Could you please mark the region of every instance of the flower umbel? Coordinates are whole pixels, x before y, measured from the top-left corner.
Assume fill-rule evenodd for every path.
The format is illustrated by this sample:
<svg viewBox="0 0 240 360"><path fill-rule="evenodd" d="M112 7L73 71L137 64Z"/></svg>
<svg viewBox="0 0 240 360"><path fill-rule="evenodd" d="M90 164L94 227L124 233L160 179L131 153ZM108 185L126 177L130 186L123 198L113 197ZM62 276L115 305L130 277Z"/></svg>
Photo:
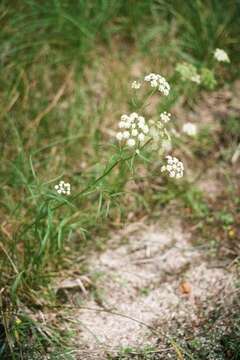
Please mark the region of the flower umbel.
<svg viewBox="0 0 240 360"><path fill-rule="evenodd" d="M55 190L56 188L57 193L61 194L70 195L71 191L71 185L68 183L63 182L65 181L60 181L58 185L55 185Z"/></svg>
<svg viewBox="0 0 240 360"><path fill-rule="evenodd" d="M138 81L133 81L131 87L134 89L139 89L141 87L141 83Z"/></svg>
<svg viewBox="0 0 240 360"><path fill-rule="evenodd" d="M161 118L162 122L167 123L169 122L171 118L171 114L166 112L165 110L164 112L160 114L160 120Z"/></svg>
<svg viewBox="0 0 240 360"><path fill-rule="evenodd" d="M149 128L145 121L144 117L139 115L135 112L134 112L129 115L125 115L127 114L121 116L121 120L119 121L118 126L123 131L118 132L116 135L117 140L121 141L125 141L128 146L131 147L137 146L137 147L143 143L145 139L145 137L148 133L149 132Z"/></svg>
<svg viewBox="0 0 240 360"><path fill-rule="evenodd" d="M183 163L175 157L168 155L167 157L166 155L167 163L167 164L162 166L161 168L161 172L168 172L168 175L173 178L180 178L183 176L184 168Z"/></svg>
<svg viewBox="0 0 240 360"><path fill-rule="evenodd" d="M214 53L214 57L217 61L222 62L228 62L229 64L230 60L228 55L224 50L217 48Z"/></svg>
<svg viewBox="0 0 240 360"><path fill-rule="evenodd" d="M164 77L158 74L152 73L150 73L150 74L144 77L144 81L149 82L150 82L151 87L158 87L158 89L163 95L167 96L169 95L170 87L169 83L167 81Z"/></svg>

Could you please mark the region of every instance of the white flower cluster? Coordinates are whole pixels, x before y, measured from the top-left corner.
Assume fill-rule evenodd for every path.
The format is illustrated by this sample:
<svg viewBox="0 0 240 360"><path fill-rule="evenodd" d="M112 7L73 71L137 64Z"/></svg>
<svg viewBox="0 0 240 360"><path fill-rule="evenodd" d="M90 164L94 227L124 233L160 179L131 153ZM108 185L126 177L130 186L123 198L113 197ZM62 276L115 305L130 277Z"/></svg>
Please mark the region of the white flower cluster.
<svg viewBox="0 0 240 360"><path fill-rule="evenodd" d="M194 123L188 122L186 124L185 122L182 128L182 131L188 135L189 136L195 136L197 133L197 127Z"/></svg>
<svg viewBox="0 0 240 360"><path fill-rule="evenodd" d="M141 83L138 81L133 81L131 87L134 89L139 89L141 87Z"/></svg>
<svg viewBox="0 0 240 360"><path fill-rule="evenodd" d="M169 83L168 83L164 77L158 74L152 73L150 73L150 74L144 77L144 81L149 82L150 82L151 87L158 87L158 90L166 96L168 96L169 95L170 87Z"/></svg>
<svg viewBox="0 0 240 360"><path fill-rule="evenodd" d="M161 168L161 172L165 172L167 171L170 177L174 178L180 178L183 176L184 168L183 163L175 157L169 155L167 156L166 157L167 161L167 165L163 165Z"/></svg>
<svg viewBox="0 0 240 360"><path fill-rule="evenodd" d="M224 50L217 48L214 53L214 57L217 61L222 62L230 62L230 60L227 53Z"/></svg>
<svg viewBox="0 0 240 360"><path fill-rule="evenodd" d="M160 120L161 118L162 122L167 123L169 122L171 118L171 114L166 112L165 110L164 112L160 114Z"/></svg>
<svg viewBox="0 0 240 360"><path fill-rule="evenodd" d="M127 145L131 147L137 146L145 140L145 135L147 135L149 131L149 128L145 121L144 116L140 116L136 113L134 112L129 115L122 115L118 127L123 130L119 132L116 135L117 140L122 141L126 141Z"/></svg>
<svg viewBox="0 0 240 360"><path fill-rule="evenodd" d="M56 188L57 193L62 194L70 195L71 191L71 185L68 183L63 182L65 181L60 181L58 185L55 185L55 190Z"/></svg>

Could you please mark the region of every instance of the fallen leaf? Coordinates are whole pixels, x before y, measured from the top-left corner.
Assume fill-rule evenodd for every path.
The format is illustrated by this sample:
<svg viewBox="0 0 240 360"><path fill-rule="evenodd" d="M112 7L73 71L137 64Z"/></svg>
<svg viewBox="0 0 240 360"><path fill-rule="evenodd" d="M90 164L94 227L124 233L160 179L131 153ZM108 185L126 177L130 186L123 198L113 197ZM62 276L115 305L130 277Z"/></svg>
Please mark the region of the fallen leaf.
<svg viewBox="0 0 240 360"><path fill-rule="evenodd" d="M180 284L180 290L182 294L190 294L191 292L191 286L188 282L184 281Z"/></svg>

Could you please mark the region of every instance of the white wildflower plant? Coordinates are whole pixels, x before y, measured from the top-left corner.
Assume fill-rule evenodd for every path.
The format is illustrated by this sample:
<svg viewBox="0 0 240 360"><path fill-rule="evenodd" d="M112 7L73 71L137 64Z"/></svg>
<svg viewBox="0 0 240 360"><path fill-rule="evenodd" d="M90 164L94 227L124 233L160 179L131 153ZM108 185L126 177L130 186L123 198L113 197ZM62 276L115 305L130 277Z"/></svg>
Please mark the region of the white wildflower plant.
<svg viewBox="0 0 240 360"><path fill-rule="evenodd" d="M123 114L118 123L118 130L115 136L120 146L119 148L133 150L135 155L142 157L142 149L149 145L149 149L153 151L157 151L160 156L172 150L172 143L169 129L168 128L171 121L171 115L168 111L164 111L159 114L152 116L149 118L145 116L144 107L149 106L146 103L153 95L160 92L164 96L168 96L170 92L170 85L164 77L155 73L151 73L143 77L144 82L138 80L134 80L130 86L134 89L139 89L144 84L149 84L152 89L149 94L144 95L142 101L134 101L133 104L141 110L141 114L137 112L133 112L129 114ZM177 166L176 171L168 171L166 172L170 177L181 178L180 174L183 174L183 167L180 169L182 163L179 160L179 165L177 162L173 167ZM142 91L138 94L142 95Z"/></svg>
<svg viewBox="0 0 240 360"><path fill-rule="evenodd" d="M79 181L80 189L72 194L72 188L69 182L62 180L55 184L56 179L50 180L49 183L54 183L53 188L46 195L43 200L43 205L39 207L39 214L31 224L31 229L37 222L42 224L45 233L39 232L41 243L47 244L46 240L49 235L49 226L53 213L58 219L60 224L56 224L57 244L53 248L54 252L63 248L63 235L66 233L65 226L72 217L72 212L76 208L75 201L80 198L84 201L86 197L92 194L99 193L99 203L97 209L98 214L105 212L105 191L105 185L103 181L106 178L116 169L120 167L119 172L114 177L122 173L122 169L131 171L131 176L135 175L134 164L143 159L145 163L150 161L149 157L153 154L157 155L159 160L158 171L159 175L166 175L174 179L179 179L183 176L184 170L182 162L168 154L173 151L171 138L170 134L174 134L171 128L172 120L172 116L164 104L161 111L156 111L157 107L153 106L146 111L148 105L154 105L159 95L168 96L170 92L170 86L167 81L163 76L152 73L139 80L136 79L131 86L133 94L131 106L133 110L126 113L121 116L118 123L118 128L113 135L117 145L111 143L111 148L114 152L109 159L104 159L103 164L97 163L92 171ZM69 207L69 216L63 222L61 212L55 211L65 206ZM110 208L110 202L107 194L106 199L106 215ZM118 185L116 195L120 194ZM42 244L40 251L44 251ZM124 176L124 181L128 178ZM140 89L141 87L141 91L134 91ZM167 154L166 161L164 159Z"/></svg>
<svg viewBox="0 0 240 360"><path fill-rule="evenodd" d="M58 194L70 195L71 193L71 187L70 183L65 183L64 181L60 181L59 184L55 185L55 187L54 187Z"/></svg>
<svg viewBox="0 0 240 360"><path fill-rule="evenodd" d="M139 107L139 112L134 111L128 114L122 114L118 123L118 130L115 134L115 137L120 146L120 156L114 154L114 162L107 166L104 172L79 193L74 195L74 199L90 189L92 186L96 186L98 182L110 173L114 167L123 161L134 160L135 156L143 157L141 150L150 144L152 150L158 150L160 155L172 150L171 133L168 129L169 123L171 123L171 114L166 111L151 117L148 119L145 115L144 110L147 106L146 101L150 99L153 94L159 93L164 96L168 96L170 92L170 86L167 80L161 75L154 73L150 73L141 80L134 80L131 85L132 90L138 90L145 84L150 85L151 90L149 94L143 98L142 105L138 101L133 103L134 107ZM183 167L182 162L168 155L168 164L161 167L161 171L166 173L171 177L179 178L183 176ZM55 187L55 191L60 195L71 195L71 184L61 181ZM172 167L169 167L171 161L170 159L174 159ZM124 157L123 155L126 150L128 156ZM140 96L145 92L140 91Z"/></svg>
<svg viewBox="0 0 240 360"><path fill-rule="evenodd" d="M214 58L219 62L225 62L230 63L230 60L228 54L222 49L216 48L214 54Z"/></svg>

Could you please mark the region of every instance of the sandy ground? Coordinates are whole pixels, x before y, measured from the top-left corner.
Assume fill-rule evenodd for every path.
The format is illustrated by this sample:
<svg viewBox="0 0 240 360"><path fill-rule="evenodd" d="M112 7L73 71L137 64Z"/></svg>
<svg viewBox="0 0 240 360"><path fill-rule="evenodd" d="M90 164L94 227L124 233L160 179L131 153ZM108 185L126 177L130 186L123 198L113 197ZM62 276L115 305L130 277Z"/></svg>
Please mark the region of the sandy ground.
<svg viewBox="0 0 240 360"><path fill-rule="evenodd" d="M201 320L199 309L206 308L210 311L214 309L217 297L222 303L226 300L227 294L232 292L234 288L234 276L224 268L215 267L204 260L204 248L194 247L190 241L190 234L184 232L180 222L175 221L167 226L153 225L137 230L132 233L132 226L124 230L124 243L118 234L118 247L113 240L114 247L100 254L94 255L89 261L90 276L97 278L96 287L98 296L93 292L89 292L87 299L74 316L79 325L80 355L79 359L106 359L106 352L115 353L122 347L142 347L149 344L155 345L160 337L166 337L173 324L180 323L187 323L196 328Z"/></svg>

